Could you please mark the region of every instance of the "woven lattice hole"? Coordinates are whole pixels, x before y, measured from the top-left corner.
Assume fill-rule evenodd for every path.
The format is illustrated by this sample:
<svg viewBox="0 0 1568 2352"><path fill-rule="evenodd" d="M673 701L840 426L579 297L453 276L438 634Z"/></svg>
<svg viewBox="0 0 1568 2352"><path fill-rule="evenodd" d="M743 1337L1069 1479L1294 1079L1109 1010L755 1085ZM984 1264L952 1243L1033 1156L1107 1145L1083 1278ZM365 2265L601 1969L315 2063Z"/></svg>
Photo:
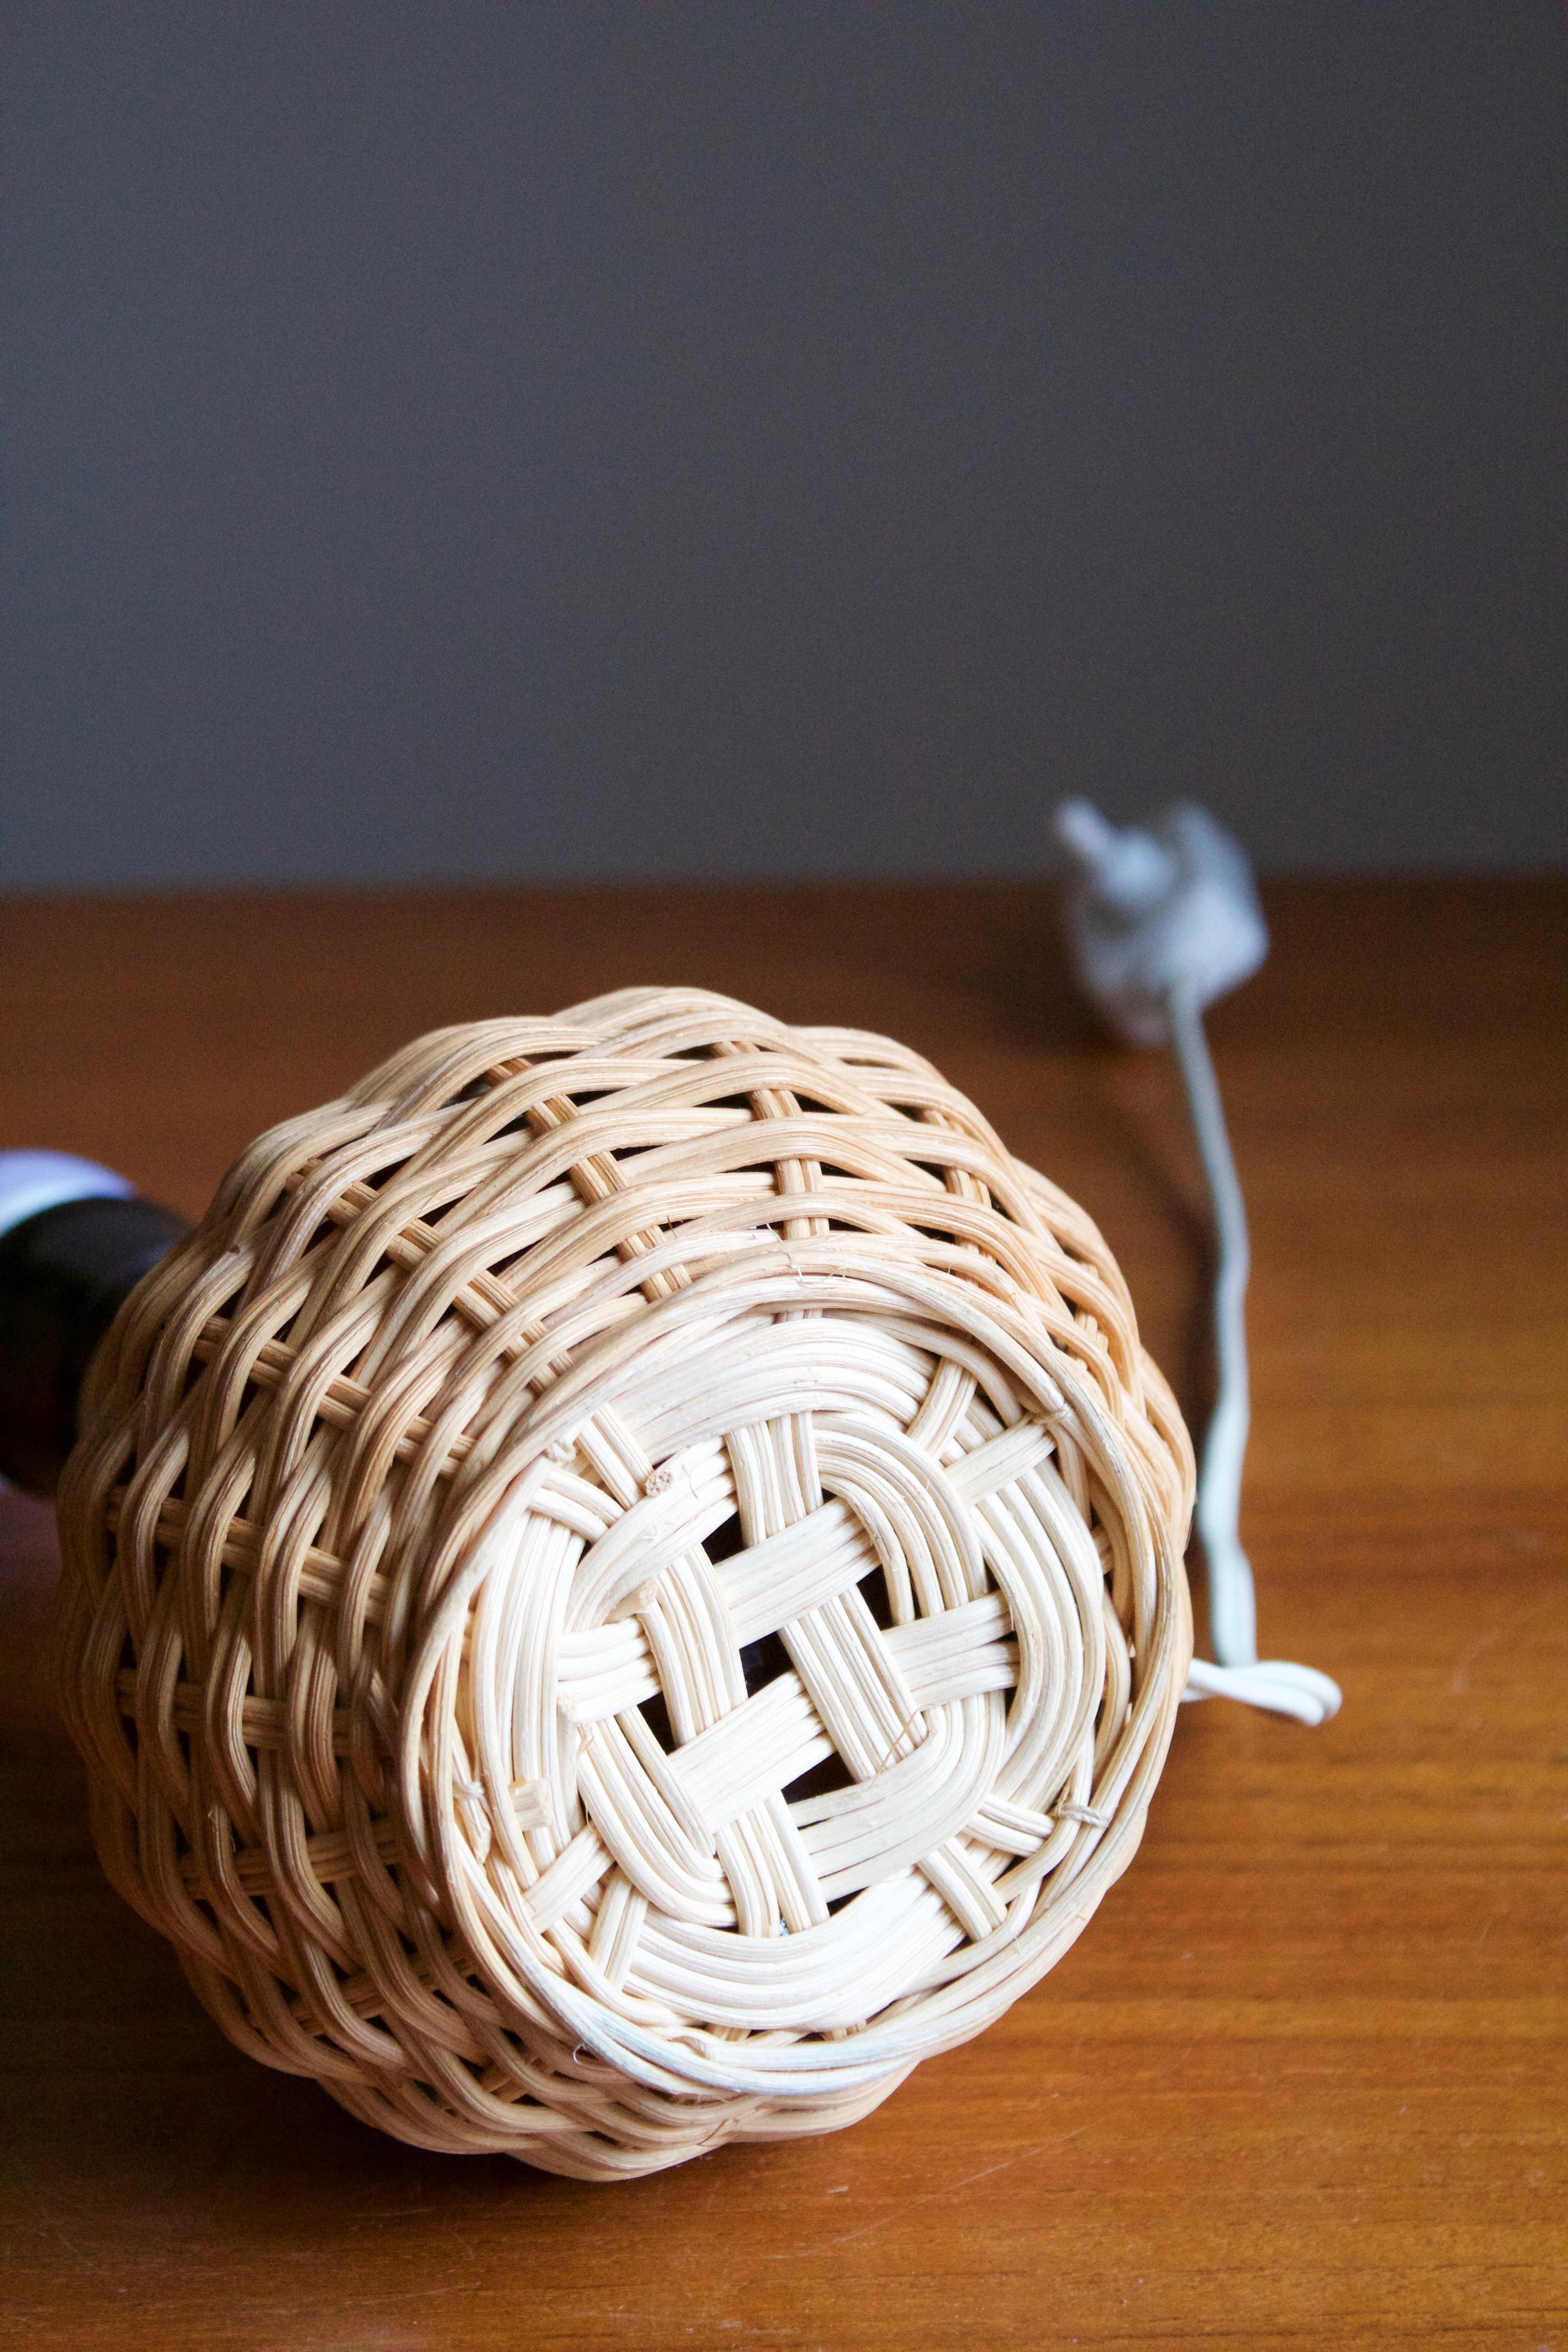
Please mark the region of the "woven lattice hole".
<svg viewBox="0 0 1568 2352"><path fill-rule="evenodd" d="M836 1750L833 1755L808 1769L786 1785L783 1793L788 1804L801 1803L852 1787L855 1777ZM837 1898L839 1904L850 1898ZM836 1906L830 1902L829 1910Z"/></svg>

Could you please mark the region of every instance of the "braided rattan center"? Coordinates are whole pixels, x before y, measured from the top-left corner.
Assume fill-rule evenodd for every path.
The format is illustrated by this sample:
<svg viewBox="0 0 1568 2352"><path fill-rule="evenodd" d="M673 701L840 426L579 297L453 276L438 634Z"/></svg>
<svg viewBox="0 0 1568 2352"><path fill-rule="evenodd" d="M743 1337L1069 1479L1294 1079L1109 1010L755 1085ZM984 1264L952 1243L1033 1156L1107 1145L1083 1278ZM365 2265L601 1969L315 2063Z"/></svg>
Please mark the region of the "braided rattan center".
<svg viewBox="0 0 1568 2352"><path fill-rule="evenodd" d="M353 2113L426 2147L499 2150L586 2177L638 2173L738 2137L825 2128L866 2111L921 2057L965 2039L1004 2010L1070 1942L1135 1848L1191 1645L1181 1559L1192 1485L1187 1442L1102 1240L1079 1210L1007 1155L972 1107L913 1054L857 1033L795 1030L698 992L635 991L543 1021L496 1021L422 1039L339 1101L264 1136L228 1177L202 1227L130 1300L99 1360L62 1500L64 1700L90 1770L98 1845L115 1884L176 1944L197 1991L233 2038L269 2063L317 2076Z"/></svg>

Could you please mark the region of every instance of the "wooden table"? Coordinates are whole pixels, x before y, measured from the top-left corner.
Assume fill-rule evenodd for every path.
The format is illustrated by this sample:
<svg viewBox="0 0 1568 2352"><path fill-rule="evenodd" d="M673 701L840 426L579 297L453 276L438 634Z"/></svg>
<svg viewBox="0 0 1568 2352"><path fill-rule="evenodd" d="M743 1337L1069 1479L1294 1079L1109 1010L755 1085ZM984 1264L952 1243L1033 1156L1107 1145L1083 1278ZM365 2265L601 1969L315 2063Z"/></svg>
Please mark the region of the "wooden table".
<svg viewBox="0 0 1568 2352"><path fill-rule="evenodd" d="M372 2135L307 2084L262 2071L231 2051L189 1995L171 1953L109 1893L89 1847L81 1773L53 1717L44 1657L54 1538L43 1508L4 1498L4 2340L28 2347L323 2352L486 2346L889 2347L1233 2345L1568 2351L1564 2205L1568 1768L1562 890L1544 886L1291 887L1269 894L1274 959L1212 1026L1253 1223L1256 1419L1244 1531L1258 1568L1266 1648L1331 1670L1345 1688L1342 1717L1318 1733L1216 1704L1184 1710L1142 1852L1076 1949L984 2040L928 2067L849 2134L718 2157L631 2187L585 2188L496 2159L437 2159ZM1203 1383L1201 1192L1170 1068L1107 1047L1073 999L1043 887L13 901L0 912L4 1143L47 1143L105 1158L192 1213L254 1130L328 1096L411 1033L490 1012L546 1010L638 978L702 982L803 1021L843 1020L902 1034L975 1097L1011 1143L1086 1201L1126 1266L1149 1339L1195 1412Z"/></svg>

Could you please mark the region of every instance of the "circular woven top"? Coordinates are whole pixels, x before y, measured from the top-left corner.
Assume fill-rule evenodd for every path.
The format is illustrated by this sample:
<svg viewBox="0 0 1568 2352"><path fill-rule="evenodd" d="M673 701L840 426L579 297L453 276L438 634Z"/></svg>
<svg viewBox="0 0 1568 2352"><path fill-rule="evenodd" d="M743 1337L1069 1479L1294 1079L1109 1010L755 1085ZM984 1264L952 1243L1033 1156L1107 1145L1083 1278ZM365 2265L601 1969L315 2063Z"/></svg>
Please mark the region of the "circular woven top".
<svg viewBox="0 0 1568 2352"><path fill-rule="evenodd" d="M422 1038L337 1101L270 1131L230 1171L201 1227L132 1294L96 1362L62 1497L62 1696L89 1770L98 1847L115 1884L176 1946L197 1992L234 2039L268 2063L316 2076L354 2114L431 2148L495 2150L585 2178L641 2173L735 2138L826 2128L867 2110L921 2057L963 2041L997 2015L1063 1951L1135 1850L1191 1650L1182 1555L1193 1488L1190 1447L1103 1241L1079 1208L1007 1154L973 1108L913 1053L857 1032L795 1029L702 992L633 990L544 1020L496 1020Z"/></svg>

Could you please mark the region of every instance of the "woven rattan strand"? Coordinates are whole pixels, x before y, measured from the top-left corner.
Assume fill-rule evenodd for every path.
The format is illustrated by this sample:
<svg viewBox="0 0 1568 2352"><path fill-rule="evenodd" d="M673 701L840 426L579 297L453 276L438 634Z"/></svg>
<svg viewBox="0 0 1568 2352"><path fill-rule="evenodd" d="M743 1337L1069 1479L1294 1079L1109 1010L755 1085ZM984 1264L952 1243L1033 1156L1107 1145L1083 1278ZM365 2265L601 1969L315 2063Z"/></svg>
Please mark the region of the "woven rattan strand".
<svg viewBox="0 0 1568 2352"><path fill-rule="evenodd" d="M1070 1200L1009 1156L975 1110L915 1054L858 1032L794 1028L699 991L633 990L542 1020L496 1020L422 1038L338 1100L268 1132L229 1173L201 1226L132 1296L95 1362L61 1498L60 1691L90 1779L96 1843L113 1884L174 1944L196 1992L232 2039L267 2063L315 2077L352 2113L423 2147L510 2154L584 2179L637 2176L734 2140L826 2130L864 2115L920 2060L978 2032L1053 1965L1135 1852L1191 1653L1183 1552L1193 1489L1190 1445L1101 1236Z"/></svg>

